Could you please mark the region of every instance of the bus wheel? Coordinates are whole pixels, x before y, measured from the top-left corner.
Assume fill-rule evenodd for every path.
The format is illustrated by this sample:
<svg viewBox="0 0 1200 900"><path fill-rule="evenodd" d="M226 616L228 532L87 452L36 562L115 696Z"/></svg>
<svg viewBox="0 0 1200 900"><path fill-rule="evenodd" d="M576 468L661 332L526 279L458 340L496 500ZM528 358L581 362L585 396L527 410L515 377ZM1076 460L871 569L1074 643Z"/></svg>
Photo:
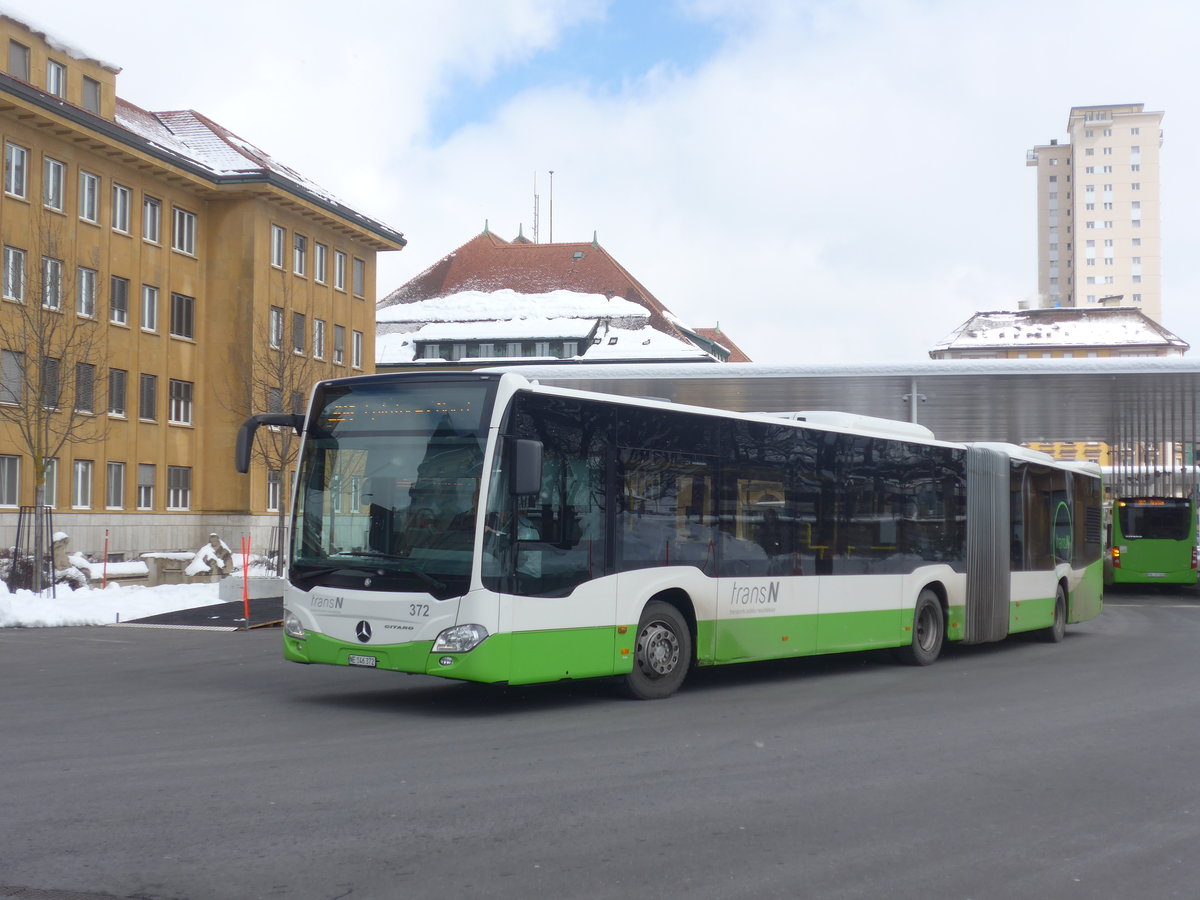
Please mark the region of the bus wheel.
<svg viewBox="0 0 1200 900"><path fill-rule="evenodd" d="M926 588L921 591L915 607L911 642L908 646L897 649L896 654L899 661L905 664L923 666L932 664L939 656L943 645L945 634L944 616L938 596L933 590Z"/></svg>
<svg viewBox="0 0 1200 900"><path fill-rule="evenodd" d="M675 607L662 601L651 601L644 609L637 630L633 670L625 678L626 689L633 698L646 700L666 698L678 689L686 677L692 662L692 640L688 623Z"/></svg>
<svg viewBox="0 0 1200 900"><path fill-rule="evenodd" d="M1053 621L1052 625L1037 632L1038 637L1044 642L1053 643L1061 642L1065 638L1067 607L1067 599L1061 583L1057 586L1056 593Z"/></svg>

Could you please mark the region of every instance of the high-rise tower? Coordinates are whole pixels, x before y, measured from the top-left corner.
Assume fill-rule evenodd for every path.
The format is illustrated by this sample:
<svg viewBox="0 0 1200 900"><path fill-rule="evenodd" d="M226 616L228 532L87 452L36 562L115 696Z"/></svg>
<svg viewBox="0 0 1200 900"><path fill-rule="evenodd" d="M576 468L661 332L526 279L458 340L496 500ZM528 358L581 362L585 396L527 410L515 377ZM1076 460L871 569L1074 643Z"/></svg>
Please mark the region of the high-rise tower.
<svg viewBox="0 0 1200 900"><path fill-rule="evenodd" d="M1162 314L1159 165L1162 111L1146 112L1142 103L1072 107L1067 127L1070 142L1036 146L1027 153L1026 165L1037 167L1038 253L1038 294L1042 306L1133 306L1157 322Z"/></svg>

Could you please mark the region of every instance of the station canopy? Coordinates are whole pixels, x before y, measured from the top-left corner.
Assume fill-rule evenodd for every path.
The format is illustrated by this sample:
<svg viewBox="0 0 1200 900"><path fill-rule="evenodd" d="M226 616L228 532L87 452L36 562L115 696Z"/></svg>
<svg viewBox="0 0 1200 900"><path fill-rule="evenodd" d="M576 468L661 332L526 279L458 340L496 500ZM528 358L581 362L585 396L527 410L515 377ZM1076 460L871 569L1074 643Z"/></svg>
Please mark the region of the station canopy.
<svg viewBox="0 0 1200 900"><path fill-rule="evenodd" d="M524 366L508 368L540 383L738 411L785 412L832 410L921 423L947 441L1003 441L1012 443L1102 441L1114 446L1171 442L1195 446L1200 395L1200 362L1180 357L1119 357L1090 359L954 360L902 363L777 366L754 364L613 365Z"/></svg>

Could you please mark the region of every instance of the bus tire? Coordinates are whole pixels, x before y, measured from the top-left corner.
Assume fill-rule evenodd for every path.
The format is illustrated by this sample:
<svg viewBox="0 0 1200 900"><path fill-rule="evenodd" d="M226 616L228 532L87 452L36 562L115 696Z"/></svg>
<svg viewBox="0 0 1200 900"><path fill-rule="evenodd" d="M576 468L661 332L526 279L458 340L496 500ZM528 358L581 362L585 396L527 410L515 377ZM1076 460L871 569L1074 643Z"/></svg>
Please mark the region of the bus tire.
<svg viewBox="0 0 1200 900"><path fill-rule="evenodd" d="M935 591L929 588L923 588L918 597L914 612L911 643L907 646L898 648L896 656L900 662L908 665L923 666L929 665L936 661L941 652L945 636L945 619L939 598Z"/></svg>
<svg viewBox="0 0 1200 900"><path fill-rule="evenodd" d="M1054 612L1052 625L1037 632L1038 639L1048 643L1058 643L1064 639L1066 630L1067 600L1065 592L1060 582L1056 589Z"/></svg>
<svg viewBox="0 0 1200 900"><path fill-rule="evenodd" d="M675 693L685 680L692 663L692 637L688 622L676 607L663 601L650 601L643 610L636 633L633 670L625 676L625 688L633 698L644 700L663 699Z"/></svg>

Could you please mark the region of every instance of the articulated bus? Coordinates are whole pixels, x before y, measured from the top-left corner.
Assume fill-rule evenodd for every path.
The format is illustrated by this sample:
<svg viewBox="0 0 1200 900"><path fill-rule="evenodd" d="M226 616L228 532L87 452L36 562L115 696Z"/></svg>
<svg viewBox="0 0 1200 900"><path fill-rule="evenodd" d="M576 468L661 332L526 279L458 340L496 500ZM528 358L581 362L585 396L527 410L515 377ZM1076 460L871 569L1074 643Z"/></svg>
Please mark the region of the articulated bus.
<svg viewBox="0 0 1200 900"><path fill-rule="evenodd" d="M303 438L292 516L282 653L295 662L369 667L479 682L520 684L616 675L635 698L654 699L674 694L692 667L890 647L903 662L925 666L937 660L945 641L988 642L1022 631L1060 642L1067 624L1092 618L1102 606L1102 489L1099 469L1008 445L943 443L921 426L838 414L745 414L540 385L511 372L380 374L317 383L307 417L265 413L248 418L239 436L236 465L245 473L258 426L294 426Z"/></svg>
<svg viewBox="0 0 1200 900"><path fill-rule="evenodd" d="M1197 584L1197 521L1194 501L1188 498L1170 497L1130 497L1116 500L1113 505L1111 547L1111 577L1113 583L1191 585Z"/></svg>

